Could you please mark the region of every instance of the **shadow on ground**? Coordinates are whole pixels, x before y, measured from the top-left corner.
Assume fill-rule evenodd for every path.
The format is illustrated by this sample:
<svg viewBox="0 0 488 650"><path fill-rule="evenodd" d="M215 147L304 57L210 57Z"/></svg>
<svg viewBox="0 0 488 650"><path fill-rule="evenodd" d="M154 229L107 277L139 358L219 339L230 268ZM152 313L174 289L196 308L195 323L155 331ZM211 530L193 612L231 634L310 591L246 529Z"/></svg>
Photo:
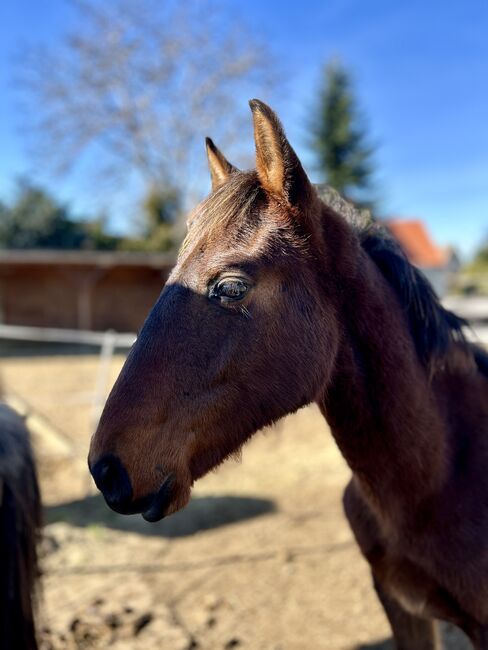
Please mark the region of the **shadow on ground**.
<svg viewBox="0 0 488 650"><path fill-rule="evenodd" d="M471 650L472 647L464 633L454 626L446 623L442 623L441 628L442 648L445 650ZM389 639L379 640L372 643L355 646L352 650L395 650L396 647L393 641L390 637Z"/></svg>
<svg viewBox="0 0 488 650"><path fill-rule="evenodd" d="M395 650L395 646L392 639L384 639L386 640L374 642L370 644L363 644L354 648L354 650Z"/></svg>
<svg viewBox="0 0 488 650"><path fill-rule="evenodd" d="M275 512L276 507L273 501L254 497L226 496L193 497L187 507L168 518L156 523L145 522L140 515L125 516L117 514L109 509L100 495L94 495L83 499L45 508L45 524L64 522L74 526L83 527L99 525L128 532L134 532L145 535L173 538L192 535L198 532L223 526Z"/></svg>

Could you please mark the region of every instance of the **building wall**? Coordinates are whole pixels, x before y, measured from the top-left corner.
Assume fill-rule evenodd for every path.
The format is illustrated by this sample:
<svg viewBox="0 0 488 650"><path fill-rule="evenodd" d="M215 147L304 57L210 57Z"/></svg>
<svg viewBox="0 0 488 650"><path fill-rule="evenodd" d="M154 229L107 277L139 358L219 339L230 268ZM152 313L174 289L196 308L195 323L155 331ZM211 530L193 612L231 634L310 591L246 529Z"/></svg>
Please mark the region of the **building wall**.
<svg viewBox="0 0 488 650"><path fill-rule="evenodd" d="M150 308L157 298L163 286L169 270L136 266L103 269L95 266L49 265L19 264L0 269L0 322L13 325L100 330L113 329L117 331L135 332L140 328Z"/></svg>
<svg viewBox="0 0 488 650"><path fill-rule="evenodd" d="M454 275L446 266L442 268L425 268L421 269L424 274L432 285L437 295L442 298L448 294L449 289L452 284Z"/></svg>
<svg viewBox="0 0 488 650"><path fill-rule="evenodd" d="M58 268L46 268L35 266L31 267L12 267L8 269L2 269L0 276L0 292L2 319L3 323L19 325L32 325L44 327L52 326L68 328L76 327L77 311L76 298L69 275L65 274Z"/></svg>
<svg viewBox="0 0 488 650"><path fill-rule="evenodd" d="M143 268L134 269L130 268L116 268L109 271L98 281L93 294L93 330L99 330L114 329L118 331L135 332L139 329L160 293L164 285L168 272L162 273L158 270Z"/></svg>

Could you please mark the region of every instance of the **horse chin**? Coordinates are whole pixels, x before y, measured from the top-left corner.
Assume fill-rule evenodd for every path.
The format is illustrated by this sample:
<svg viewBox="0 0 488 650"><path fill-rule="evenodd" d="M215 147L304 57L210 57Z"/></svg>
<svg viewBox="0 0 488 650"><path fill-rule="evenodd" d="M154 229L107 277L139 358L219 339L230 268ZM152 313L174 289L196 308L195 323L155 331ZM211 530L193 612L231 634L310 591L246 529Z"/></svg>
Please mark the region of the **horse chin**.
<svg viewBox="0 0 488 650"><path fill-rule="evenodd" d="M159 521L165 517L181 509L188 503L190 496L190 488L185 489L178 485L174 474L170 474L166 478L157 492L152 497L147 508L141 513L143 518L147 521L152 523Z"/></svg>

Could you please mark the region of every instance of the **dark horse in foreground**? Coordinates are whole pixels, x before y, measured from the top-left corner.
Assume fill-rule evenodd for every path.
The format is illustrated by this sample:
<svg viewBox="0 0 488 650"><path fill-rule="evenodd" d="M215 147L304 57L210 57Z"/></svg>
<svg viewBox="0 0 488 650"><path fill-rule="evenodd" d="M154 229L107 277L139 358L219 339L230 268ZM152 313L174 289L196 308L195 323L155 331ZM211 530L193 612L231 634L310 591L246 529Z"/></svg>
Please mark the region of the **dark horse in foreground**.
<svg viewBox="0 0 488 650"><path fill-rule="evenodd" d="M170 278L145 323L108 400L92 442L89 461L95 481L114 511L141 514L152 522L186 505L193 482L234 453L256 430L313 401L317 402L353 475L344 497L345 511L362 552L371 566L374 584L389 619L399 648L406 650L429 650L437 647L434 619L445 619L463 628L477 649L488 649L488 355L464 340L461 320L442 308L425 278L409 264L396 245L379 228L354 226L323 203L309 181L275 114L263 102L251 101L257 158L257 171L240 172L231 165L209 139L207 147L214 191L190 216L188 234Z"/></svg>
<svg viewBox="0 0 488 650"><path fill-rule="evenodd" d="M27 429L22 418L0 401L0 650L33 650L37 648L34 617L35 593L38 575L37 545L41 523L41 504L34 462Z"/></svg>

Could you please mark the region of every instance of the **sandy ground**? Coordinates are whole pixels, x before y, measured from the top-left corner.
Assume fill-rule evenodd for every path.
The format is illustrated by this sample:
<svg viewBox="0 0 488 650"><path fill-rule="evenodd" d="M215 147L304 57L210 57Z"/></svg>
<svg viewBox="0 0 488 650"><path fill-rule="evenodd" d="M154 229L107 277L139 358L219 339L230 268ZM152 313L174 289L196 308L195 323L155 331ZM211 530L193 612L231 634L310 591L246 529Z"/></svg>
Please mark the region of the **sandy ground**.
<svg viewBox="0 0 488 650"><path fill-rule="evenodd" d="M257 434L244 449L241 463L229 462L197 483L189 507L159 524L147 524L140 516L123 517L109 511L94 490L86 470L86 457L93 417L91 393L96 383L97 359L93 356L5 358L0 363L5 384L46 418L68 444L70 452L62 455L35 439L45 507L44 576L41 621L44 650L107 648L123 649L214 650L236 648L259 650L386 650L392 648L389 628L371 587L368 569L356 548L342 511L341 494L350 473L335 447L319 411L312 406ZM446 648L461 650L469 647L459 633L446 629ZM123 360L114 359L110 382L115 377Z"/></svg>

